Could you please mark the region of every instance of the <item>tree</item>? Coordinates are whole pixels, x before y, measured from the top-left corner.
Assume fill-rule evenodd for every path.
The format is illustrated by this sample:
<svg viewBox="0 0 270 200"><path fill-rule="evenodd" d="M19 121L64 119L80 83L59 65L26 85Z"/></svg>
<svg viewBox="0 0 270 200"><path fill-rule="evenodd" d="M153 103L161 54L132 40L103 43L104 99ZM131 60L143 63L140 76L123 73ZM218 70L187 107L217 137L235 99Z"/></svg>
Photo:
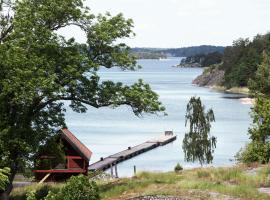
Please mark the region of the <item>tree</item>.
<svg viewBox="0 0 270 200"><path fill-rule="evenodd" d="M212 109L209 109L205 114L205 108L202 104L200 98L192 97L187 105L186 113L185 118L185 126L189 125L189 132L185 134L182 147L185 155L185 160L189 162L191 161L194 162L198 160L202 166L203 162L208 164L212 162L213 158L214 148L216 148L216 137L210 135L211 122L215 121L214 113Z"/></svg>
<svg viewBox="0 0 270 200"><path fill-rule="evenodd" d="M246 163L259 162L264 164L269 162L270 156L270 104L270 100L267 98L261 96L257 96L255 100L255 104L253 108L252 109L251 116L253 120L253 125L249 128L248 133L250 137L251 141L245 148L240 150L236 156L238 160L238 161Z"/></svg>
<svg viewBox="0 0 270 200"><path fill-rule="evenodd" d="M89 181L89 178L85 176L81 175L77 176L78 177L73 176L69 179L67 183L56 193L50 192L49 193L45 199L46 200L56 200L60 199L71 200L101 200L98 187L96 183L92 181Z"/></svg>
<svg viewBox="0 0 270 200"><path fill-rule="evenodd" d="M12 4L12 0L1 0L0 3L0 44L1 44L3 39L10 33L13 28L13 23L12 25L13 17L11 13Z"/></svg>
<svg viewBox="0 0 270 200"><path fill-rule="evenodd" d="M4 169L0 169L0 191L4 191L9 182L9 177L10 169L8 168L2 168Z"/></svg>
<svg viewBox="0 0 270 200"><path fill-rule="evenodd" d="M227 88L234 87L247 87L249 79L254 79L254 76L257 70L258 65L262 62L263 58L263 51L269 51L270 43L270 33L263 35L258 35L251 40L247 39L239 39L233 42L233 46L229 47L226 47L224 53L222 61L221 69L225 71L224 82L224 86L229 87Z"/></svg>
<svg viewBox="0 0 270 200"><path fill-rule="evenodd" d="M248 133L250 136L251 142L243 149L237 154L237 159L245 163L257 162L264 163L268 163L270 158L270 141L269 143L270 137L270 99L269 101L270 93L270 54L265 51L263 54L263 62L259 65L254 77L254 78L249 81L249 86L251 94L255 97L255 104L252 109L251 116L253 120L252 128L250 126Z"/></svg>
<svg viewBox="0 0 270 200"><path fill-rule="evenodd" d="M135 58L129 55L129 47L122 43L118 43L119 39L126 38L134 35L132 31L133 23L131 19L125 19L121 13L113 17L108 13L96 16L91 13L89 8L85 7L82 0L21 0L5 4L6 1L0 1L1 15L7 17L1 17L0 30L1 34L0 43L0 166L7 166L11 168L10 183L12 182L17 171L24 171L26 166L30 164L39 147L52 137L59 127L65 127L65 102L76 112L86 112L89 106L96 108L107 106L114 108L123 105L130 106L136 115L140 116L144 113L157 113L165 110L158 98L157 94L151 90L150 86L141 80L130 86L124 85L120 82L105 81L101 82L97 72L101 66L108 68L119 67L124 70L133 70L137 68ZM86 43L79 43L73 38L67 39L60 35L58 30L70 26L78 26L87 37ZM12 16L6 16L7 12L1 9L5 7L6 10L11 10ZM6 189L5 195L9 194L12 188L11 184Z"/></svg>
<svg viewBox="0 0 270 200"><path fill-rule="evenodd" d="M249 84L248 85L251 92L254 96L258 96L268 98L270 97L270 55L268 52L264 51L262 54L263 59L260 65L258 65L258 68L253 79L249 80Z"/></svg>

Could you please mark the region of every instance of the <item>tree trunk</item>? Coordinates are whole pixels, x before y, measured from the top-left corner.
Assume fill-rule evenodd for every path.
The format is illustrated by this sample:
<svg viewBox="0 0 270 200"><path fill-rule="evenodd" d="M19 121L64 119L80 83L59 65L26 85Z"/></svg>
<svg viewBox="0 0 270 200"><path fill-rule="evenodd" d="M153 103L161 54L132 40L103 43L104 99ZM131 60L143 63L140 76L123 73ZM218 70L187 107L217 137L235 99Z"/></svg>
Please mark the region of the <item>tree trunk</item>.
<svg viewBox="0 0 270 200"><path fill-rule="evenodd" d="M5 191L1 193L0 194L0 199L3 200L8 200L9 198L9 196L7 192Z"/></svg>

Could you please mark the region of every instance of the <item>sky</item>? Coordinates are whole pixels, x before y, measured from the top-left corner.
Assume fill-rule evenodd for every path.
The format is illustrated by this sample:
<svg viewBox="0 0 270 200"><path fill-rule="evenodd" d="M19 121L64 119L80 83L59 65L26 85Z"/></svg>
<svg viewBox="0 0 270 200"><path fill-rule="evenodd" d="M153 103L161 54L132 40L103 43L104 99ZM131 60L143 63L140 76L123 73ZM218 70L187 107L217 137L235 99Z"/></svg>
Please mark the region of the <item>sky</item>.
<svg viewBox="0 0 270 200"><path fill-rule="evenodd" d="M132 18L134 22L134 31L137 36L123 41L132 47L159 47L166 48L205 45L220 45L224 46L231 45L234 39L252 37L259 33L263 34L270 31L270 0L86 0L85 4L90 7L91 11L96 14L108 11L114 14L123 13L126 18ZM79 40L83 40L83 36L79 33L75 36ZM70 34L75 33L76 29L68 33Z"/></svg>

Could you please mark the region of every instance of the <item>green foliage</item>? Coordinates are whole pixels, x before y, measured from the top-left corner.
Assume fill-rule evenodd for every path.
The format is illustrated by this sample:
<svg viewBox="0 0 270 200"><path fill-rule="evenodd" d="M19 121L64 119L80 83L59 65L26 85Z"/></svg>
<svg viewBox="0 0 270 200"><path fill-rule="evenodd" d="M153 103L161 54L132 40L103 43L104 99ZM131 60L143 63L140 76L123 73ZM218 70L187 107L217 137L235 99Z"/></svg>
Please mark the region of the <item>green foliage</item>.
<svg viewBox="0 0 270 200"><path fill-rule="evenodd" d="M252 141L257 141L265 143L270 137L270 101L268 98L260 97L258 96L255 101L255 104L253 108L252 107L252 111L251 115L253 119L253 125L249 130L249 134Z"/></svg>
<svg viewBox="0 0 270 200"><path fill-rule="evenodd" d="M212 53L206 54L201 62L202 63L202 67L209 67L213 65L220 64L222 61L223 54L218 52L214 52Z"/></svg>
<svg viewBox="0 0 270 200"><path fill-rule="evenodd" d="M181 174L177 174L174 172L159 173L141 172L136 177L130 178L124 178L111 182L103 181L99 182L100 194L102 199L106 200L117 199L130 198L130 193L133 196L142 196L142 190L144 195L155 195L177 196L184 199L204 199L209 199L209 193L200 191L210 191L220 193L222 196L214 196L215 199L223 199L225 195L237 199L252 199L269 200L269 196L258 191L259 187L269 187L269 179L270 165L267 166L262 166L262 169L252 176L246 173L247 168L241 166L235 167L213 168L214 167L195 169L183 170ZM14 193L19 193L19 190L28 190L28 186L23 188L18 188L12 192ZM17 196L16 200L26 200L22 196L16 195ZM59 184L54 184L50 186L59 188ZM15 198L11 198L11 200L15 200ZM191 193L190 190L195 191Z"/></svg>
<svg viewBox="0 0 270 200"><path fill-rule="evenodd" d="M242 162L247 163L256 162L265 163L269 162L270 154L270 145L269 141L270 135L270 100L266 98L258 96L256 99L254 109L253 107L251 115L253 119L253 126L249 129L249 133L251 141L248 145L237 154L237 159Z"/></svg>
<svg viewBox="0 0 270 200"><path fill-rule="evenodd" d="M63 164L66 162L65 155L64 147L60 138L59 135L57 135L50 138L49 139L45 144L40 146L37 154L36 155L37 159L35 159L35 168L38 169L53 169L59 164ZM49 159L39 159L40 154L41 155L45 155L49 157Z"/></svg>
<svg viewBox="0 0 270 200"><path fill-rule="evenodd" d="M7 185L8 185L9 181L10 169L6 167L2 169L0 167L0 191L1 191L5 190Z"/></svg>
<svg viewBox="0 0 270 200"><path fill-rule="evenodd" d="M32 198L35 200L35 199L39 200L43 199L42 200L50 193L52 193L54 194L60 191L62 184L58 184L35 184L33 185L20 188L16 188L16 192L12 192L12 193L10 197L11 200L24 200L28 198Z"/></svg>
<svg viewBox="0 0 270 200"><path fill-rule="evenodd" d="M255 74L257 70L258 65L262 62L263 58L262 53L270 50L270 33L263 35L258 35L251 41L248 39L243 39L241 38L235 41L231 47L227 47L224 52L223 61L221 68L225 71L225 78L224 85L229 88L234 87L238 87L247 86L250 79L253 79Z"/></svg>
<svg viewBox="0 0 270 200"><path fill-rule="evenodd" d="M56 200L60 199L71 200L98 200L100 199L99 190L95 182L91 181L89 181L89 178L85 176L81 175L77 176L74 176L70 178L66 184L62 187L60 191L56 193L50 192L49 193L45 200Z"/></svg>
<svg viewBox="0 0 270 200"><path fill-rule="evenodd" d="M236 156L237 161L248 164L256 162L263 163L267 163L269 162L270 148L270 144L265 143L256 141L252 141L251 143L247 144L245 148L241 149L240 150L236 155L235 158Z"/></svg>
<svg viewBox="0 0 270 200"><path fill-rule="evenodd" d="M178 162L174 169L175 172L179 172L183 170L183 168Z"/></svg>
<svg viewBox="0 0 270 200"><path fill-rule="evenodd" d="M189 162L190 161L194 162L198 160L202 166L203 163L211 163L213 159L214 148L216 148L216 137L210 135L211 122L215 121L214 113L212 109L208 110L205 114L205 108L202 104L200 98L192 97L187 105L185 120L185 127L189 122L189 132L185 134L182 147L185 155L185 160Z"/></svg>
<svg viewBox="0 0 270 200"><path fill-rule="evenodd" d="M36 195L36 191L34 190L29 191L26 195L26 200L37 200Z"/></svg>
<svg viewBox="0 0 270 200"><path fill-rule="evenodd" d="M195 65L202 67L208 67L217 64L221 63L223 54L218 52L212 52L208 54L197 54L193 56L186 57L186 58L181 60L180 66L184 66L182 67L189 66L197 66Z"/></svg>
<svg viewBox="0 0 270 200"><path fill-rule="evenodd" d="M91 181L90 182L88 177L83 175L78 175L80 176L73 176L62 186L61 187L52 185L38 185L34 187L29 187L25 192L18 194L13 194L10 199L16 200L20 200L24 199L31 200L37 200L41 199L48 200L63 200L61 199L68 200L100 200L99 189L95 182Z"/></svg>
<svg viewBox="0 0 270 200"><path fill-rule="evenodd" d="M249 81L249 86L251 93L253 93L255 95L270 97L270 53L265 51L263 53L263 59L261 64L259 65L254 78Z"/></svg>
<svg viewBox="0 0 270 200"><path fill-rule="evenodd" d="M124 70L133 70L137 68L135 58L129 55L129 47L117 41L134 35L132 31L133 23L131 19L125 19L122 14L111 16L108 12L104 15L93 15L89 8L85 7L82 0L48 0L44 1L28 0L22 0L5 4L7 10L15 14L9 15L3 8L3 0L0 5L0 99L0 166L7 166L11 168L11 174L14 175L18 170L22 171L27 167L31 167L32 160L39 149L40 145L44 144L54 135L59 127L65 127L65 105L70 106L74 112L86 112L89 107L99 108L107 106L114 108L124 105L131 107L135 115L140 116L145 113L155 114L165 110L158 98L157 94L151 90L150 86L141 80L131 86L124 85L120 82L101 81L97 72L101 66L108 68L119 67ZM72 25L79 27L87 37L87 41L83 43L76 42L74 38L66 39L60 35L58 30Z"/></svg>
<svg viewBox="0 0 270 200"><path fill-rule="evenodd" d="M251 128L249 128L249 133L251 141L248 145L237 154L237 159L245 163L257 162L264 163L268 163L270 158L270 107L270 56L265 51L263 54L263 61L258 67L257 71L253 79L249 83L250 88L252 93L255 97L255 104L252 110L251 116L253 120L253 124Z"/></svg>

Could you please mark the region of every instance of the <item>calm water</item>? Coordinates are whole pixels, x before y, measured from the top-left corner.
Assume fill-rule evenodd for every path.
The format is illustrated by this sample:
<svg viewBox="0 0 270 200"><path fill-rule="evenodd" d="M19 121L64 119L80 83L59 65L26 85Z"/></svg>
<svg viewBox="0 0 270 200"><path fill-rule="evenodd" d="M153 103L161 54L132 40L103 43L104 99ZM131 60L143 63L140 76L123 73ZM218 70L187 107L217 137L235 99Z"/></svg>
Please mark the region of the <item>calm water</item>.
<svg viewBox="0 0 270 200"><path fill-rule="evenodd" d="M67 124L77 137L92 150L93 154L90 163L97 161L100 157L104 157L125 149L129 146L133 146L159 136L166 130L172 130L177 134L178 138L175 142L148 152L122 163L118 165L119 176L130 176L133 172L133 166L136 165L138 171L146 170L149 171L171 171L178 162L186 168L199 166L198 163L188 163L184 162L184 156L182 150L182 141L184 134L187 130L184 125L184 120L186 105L191 96L195 95L200 97L207 108L213 108L216 117L216 121L213 125L212 132L217 138L217 148L214 155L214 161L212 165L217 166L233 165L235 163L230 161L241 147L243 147L248 140L247 131L251 121L249 116L250 106L241 104L240 100L236 98L230 98L237 96L235 95L216 92L209 89L195 86L191 84L192 80L203 71L199 68L191 69L184 69L170 67L179 63L180 58L173 58L164 60L140 60L139 64L144 68L136 72L122 71L117 69L109 70L102 70L99 75L105 80L121 81L127 84L131 84L140 78L151 85L152 88L160 95L160 99L166 107L167 116L146 115L142 118L135 117L130 108L123 106L116 109L104 108L98 109L90 108L86 114L78 114L68 110L67 115Z"/></svg>

